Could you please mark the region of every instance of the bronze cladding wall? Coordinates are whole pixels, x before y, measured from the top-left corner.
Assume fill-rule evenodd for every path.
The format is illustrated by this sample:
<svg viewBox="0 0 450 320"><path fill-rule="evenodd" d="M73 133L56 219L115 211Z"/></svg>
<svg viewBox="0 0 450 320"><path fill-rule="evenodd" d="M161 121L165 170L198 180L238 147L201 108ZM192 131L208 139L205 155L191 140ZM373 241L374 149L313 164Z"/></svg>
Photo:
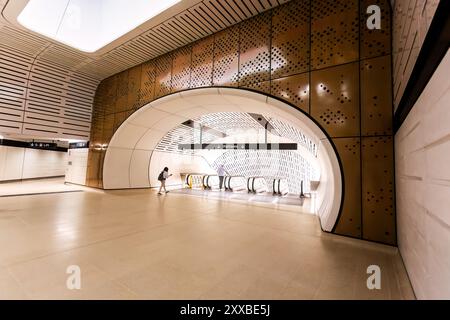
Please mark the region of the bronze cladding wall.
<svg viewBox="0 0 450 320"><path fill-rule="evenodd" d="M343 209L334 233L390 244L396 244L396 235L394 198L394 173L392 127L391 35L390 8L387 0L293 0L286 4L261 14L218 33L110 77L102 81L97 90L94 103L87 181L87 186L102 187L102 168L105 151L102 145L106 146L117 128L132 113L149 102L167 94L189 88L216 86L227 86L249 88L279 97L303 110L319 122L328 133L336 147L342 163L345 186ZM366 27L367 5L378 4L382 10L381 30L370 30Z"/></svg>

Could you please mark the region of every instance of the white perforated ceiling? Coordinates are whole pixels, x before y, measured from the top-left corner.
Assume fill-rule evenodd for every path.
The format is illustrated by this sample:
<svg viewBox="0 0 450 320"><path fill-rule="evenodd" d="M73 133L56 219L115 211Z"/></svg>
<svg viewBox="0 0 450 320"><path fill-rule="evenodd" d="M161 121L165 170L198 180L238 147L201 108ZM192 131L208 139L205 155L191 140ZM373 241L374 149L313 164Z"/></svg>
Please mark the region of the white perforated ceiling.
<svg viewBox="0 0 450 320"><path fill-rule="evenodd" d="M303 192L309 192L309 181L317 179L318 175L317 169L317 146L302 130L276 118L257 115L266 118L275 129L272 133L268 132L268 142L277 141L274 135L278 135L291 141L302 145L315 156L306 158L303 149L297 151L281 150L221 150L216 153L200 151L178 149L178 144L187 144L200 143L199 129L181 124L167 133L156 146L154 150L183 154L195 154L203 156L212 168L217 170L219 164L223 164L229 174L236 176L253 177L264 177L271 193L273 179L280 178L286 179L290 194L300 194L303 180ZM258 136L264 136L264 127L255 119L247 113L241 112L219 112L205 114L193 119L194 123L203 125L216 131L225 133L228 137L220 137L212 135L207 132L202 132L202 143L249 142L258 142ZM243 137L251 139L244 141ZM313 160L314 164L309 161Z"/></svg>
<svg viewBox="0 0 450 320"><path fill-rule="evenodd" d="M149 28L140 27L134 30L132 36L127 35L96 53L84 53L29 31L19 26L7 13L9 8L25 4L27 0L0 0L1 15L0 20L0 133L4 134L27 135L41 137L89 140L92 103L97 85L102 79L221 30L257 14L286 2L289 0L183 0L178 8L185 8L178 12L171 11L172 15L164 19L156 17L157 23L144 24Z"/></svg>
<svg viewBox="0 0 450 320"><path fill-rule="evenodd" d="M208 113L192 119L194 122L215 130L216 132L220 132L226 135L234 135L242 133L248 130L258 131L264 135L264 127L253 118L250 114L242 112L218 112L216 113ZM317 144L306 134L302 130L276 118L268 116L259 115L268 120L274 130L268 132L271 136L274 135L286 138L303 146L315 157L317 157ZM178 150L178 144L184 144L199 143L199 138L195 135L198 135L199 131L180 123L176 128L169 131L162 139L159 143L156 149L159 150L181 153L189 151ZM202 135L202 142L207 143L212 143L220 138L204 131Z"/></svg>
<svg viewBox="0 0 450 320"><path fill-rule="evenodd" d="M204 115L194 119L193 120L200 123L204 126L215 129L228 135L235 133L236 129L249 129L262 130L263 128L260 124L253 119L248 113L236 112L221 112L217 113L212 113Z"/></svg>

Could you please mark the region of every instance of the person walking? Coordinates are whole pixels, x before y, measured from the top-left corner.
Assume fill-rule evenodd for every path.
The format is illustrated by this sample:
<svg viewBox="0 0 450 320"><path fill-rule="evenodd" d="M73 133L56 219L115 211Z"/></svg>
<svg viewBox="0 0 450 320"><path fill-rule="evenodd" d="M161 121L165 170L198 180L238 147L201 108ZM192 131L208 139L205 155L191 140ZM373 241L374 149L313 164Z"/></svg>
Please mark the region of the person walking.
<svg viewBox="0 0 450 320"><path fill-rule="evenodd" d="M166 179L168 179L173 174L169 174L169 170L168 167L165 167L161 172L158 177L158 182L159 180L161 184L159 190L158 195L159 195L163 194L161 192L163 188L164 190L164 192L167 193L169 193L168 192L165 185Z"/></svg>
<svg viewBox="0 0 450 320"><path fill-rule="evenodd" d="M217 170L217 173L219 177L219 186L220 192L222 189L224 180L225 170L223 164L220 164Z"/></svg>

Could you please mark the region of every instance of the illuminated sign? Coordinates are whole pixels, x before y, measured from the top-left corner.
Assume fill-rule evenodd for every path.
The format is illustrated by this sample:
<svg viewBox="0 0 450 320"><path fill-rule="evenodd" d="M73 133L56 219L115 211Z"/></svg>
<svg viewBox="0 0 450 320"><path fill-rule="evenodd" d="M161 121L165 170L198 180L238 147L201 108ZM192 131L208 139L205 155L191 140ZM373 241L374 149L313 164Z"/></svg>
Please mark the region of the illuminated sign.
<svg viewBox="0 0 450 320"><path fill-rule="evenodd" d="M34 142L29 142L28 145L30 148L43 149L55 149L57 148L57 144L56 143L40 142L36 142L32 141Z"/></svg>
<svg viewBox="0 0 450 320"><path fill-rule="evenodd" d="M83 141L79 142L77 142L71 143L69 145L69 149L75 149L84 148L88 148L89 146L89 142Z"/></svg>

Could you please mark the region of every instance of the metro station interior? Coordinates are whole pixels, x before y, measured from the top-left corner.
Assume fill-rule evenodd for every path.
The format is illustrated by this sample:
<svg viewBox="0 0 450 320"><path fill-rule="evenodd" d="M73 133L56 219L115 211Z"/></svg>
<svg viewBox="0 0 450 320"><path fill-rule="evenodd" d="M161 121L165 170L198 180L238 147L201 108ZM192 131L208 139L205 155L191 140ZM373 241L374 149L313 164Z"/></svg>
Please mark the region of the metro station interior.
<svg viewBox="0 0 450 320"><path fill-rule="evenodd" d="M163 1L81 0L0 0L0 289L0 299L208 299L278 299L285 300L374 299L381 300L450 299L450 122L450 52L450 2L442 0L174 0Z"/></svg>

